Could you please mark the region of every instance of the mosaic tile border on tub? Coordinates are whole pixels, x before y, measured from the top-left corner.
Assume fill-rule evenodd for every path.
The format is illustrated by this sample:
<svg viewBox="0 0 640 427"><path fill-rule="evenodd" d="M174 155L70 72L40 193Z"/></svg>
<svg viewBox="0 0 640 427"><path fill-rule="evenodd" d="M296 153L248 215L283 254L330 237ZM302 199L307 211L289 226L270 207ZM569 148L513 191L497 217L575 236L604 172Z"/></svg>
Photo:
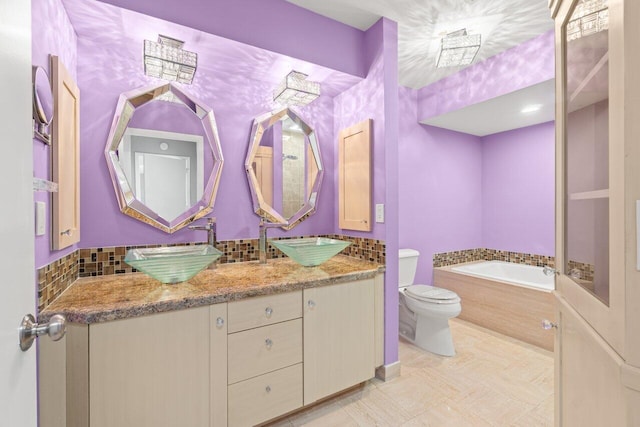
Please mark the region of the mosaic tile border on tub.
<svg viewBox="0 0 640 427"><path fill-rule="evenodd" d="M498 250L485 248L476 248L472 249L451 252L439 253L433 255L433 267L440 267L462 263L477 261L491 261L496 260L542 267L547 265L555 269L555 257L542 255Z"/></svg>

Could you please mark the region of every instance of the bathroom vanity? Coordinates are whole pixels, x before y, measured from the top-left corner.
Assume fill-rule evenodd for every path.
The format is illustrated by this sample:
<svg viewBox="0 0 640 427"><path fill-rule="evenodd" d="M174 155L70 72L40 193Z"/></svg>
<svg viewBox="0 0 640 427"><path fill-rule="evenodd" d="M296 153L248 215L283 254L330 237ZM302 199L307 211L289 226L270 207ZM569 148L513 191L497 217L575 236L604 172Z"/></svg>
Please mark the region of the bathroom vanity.
<svg viewBox="0 0 640 427"><path fill-rule="evenodd" d="M215 270L205 270L187 282L176 285L163 285L142 274L117 275L79 280L41 314L63 313L70 323L64 344L40 341L40 409L47 426L246 426L259 424L293 411L372 378L376 367L383 364L383 276L379 265L338 255L317 268L302 267L287 259L270 260L265 266L255 262L221 265Z"/></svg>

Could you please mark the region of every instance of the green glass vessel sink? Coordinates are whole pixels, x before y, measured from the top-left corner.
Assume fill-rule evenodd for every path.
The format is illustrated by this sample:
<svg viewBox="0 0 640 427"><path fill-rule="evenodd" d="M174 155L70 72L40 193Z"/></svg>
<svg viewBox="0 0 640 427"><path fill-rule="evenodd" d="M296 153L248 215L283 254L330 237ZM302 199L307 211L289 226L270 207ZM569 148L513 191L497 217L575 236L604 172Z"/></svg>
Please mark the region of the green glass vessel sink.
<svg viewBox="0 0 640 427"><path fill-rule="evenodd" d="M298 239L273 240L269 242L299 264L306 266L316 266L325 262L340 252L351 244L350 242L335 239L323 238L302 238Z"/></svg>
<svg viewBox="0 0 640 427"><path fill-rule="evenodd" d="M124 261L134 268L158 280L163 283L179 283L190 279L220 257L222 252L210 245L199 245L197 246L183 246L148 248L140 248L130 249L126 255Z"/></svg>

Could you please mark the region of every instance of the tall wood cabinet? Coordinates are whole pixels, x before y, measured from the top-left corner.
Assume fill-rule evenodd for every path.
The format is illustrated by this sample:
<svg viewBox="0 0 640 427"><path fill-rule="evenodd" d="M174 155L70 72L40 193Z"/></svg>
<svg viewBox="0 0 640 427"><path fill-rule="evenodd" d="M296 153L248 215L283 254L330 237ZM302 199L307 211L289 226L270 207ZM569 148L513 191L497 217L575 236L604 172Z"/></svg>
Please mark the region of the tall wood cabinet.
<svg viewBox="0 0 640 427"><path fill-rule="evenodd" d="M640 218L640 80L640 2L633 0L550 0L549 5L555 22L556 42L556 263L557 267L556 290L558 329L556 336L556 426L637 426L640 421L640 263L638 257L638 233Z"/></svg>

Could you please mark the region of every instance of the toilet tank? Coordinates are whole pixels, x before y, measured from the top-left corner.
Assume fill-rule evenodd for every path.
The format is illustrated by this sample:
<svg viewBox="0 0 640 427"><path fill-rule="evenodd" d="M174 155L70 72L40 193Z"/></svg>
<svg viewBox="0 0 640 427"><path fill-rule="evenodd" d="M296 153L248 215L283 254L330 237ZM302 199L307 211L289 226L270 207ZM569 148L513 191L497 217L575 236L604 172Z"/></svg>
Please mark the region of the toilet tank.
<svg viewBox="0 0 640 427"><path fill-rule="evenodd" d="M417 268L417 263L419 255L419 251L412 249L399 249L399 287L403 287L408 286L414 284L414 280Z"/></svg>

